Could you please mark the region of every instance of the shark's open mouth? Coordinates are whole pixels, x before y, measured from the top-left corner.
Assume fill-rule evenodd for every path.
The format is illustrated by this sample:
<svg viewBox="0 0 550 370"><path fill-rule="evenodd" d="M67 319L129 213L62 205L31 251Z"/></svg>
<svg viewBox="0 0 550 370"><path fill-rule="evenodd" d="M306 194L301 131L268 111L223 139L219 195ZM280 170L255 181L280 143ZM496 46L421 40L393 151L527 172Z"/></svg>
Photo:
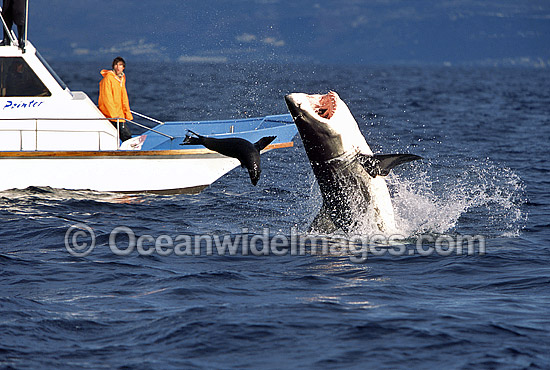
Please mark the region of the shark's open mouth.
<svg viewBox="0 0 550 370"><path fill-rule="evenodd" d="M334 114L337 106L338 96L335 92L331 91L325 95L319 95L311 96L313 95L308 96L310 100L311 105L317 114L321 117L326 119L330 119Z"/></svg>

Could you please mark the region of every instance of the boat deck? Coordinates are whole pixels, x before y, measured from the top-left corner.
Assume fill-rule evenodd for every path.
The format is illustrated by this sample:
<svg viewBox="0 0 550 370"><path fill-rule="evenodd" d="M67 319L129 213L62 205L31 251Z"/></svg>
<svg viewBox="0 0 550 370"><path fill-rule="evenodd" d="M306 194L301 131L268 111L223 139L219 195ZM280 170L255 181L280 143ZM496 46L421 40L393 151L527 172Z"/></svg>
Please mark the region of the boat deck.
<svg viewBox="0 0 550 370"><path fill-rule="evenodd" d="M185 137L189 130L199 134L218 138L231 137L240 137L252 142L254 142L266 136L277 136L271 145L278 148L279 144L290 143L296 133L296 128L290 114L283 114L255 118L226 120L173 122L167 122L163 125L159 125L153 128L162 134L150 131L143 133L148 136L141 150L170 150L203 148L202 146L192 145L181 145ZM168 138L161 134L170 135L173 139Z"/></svg>

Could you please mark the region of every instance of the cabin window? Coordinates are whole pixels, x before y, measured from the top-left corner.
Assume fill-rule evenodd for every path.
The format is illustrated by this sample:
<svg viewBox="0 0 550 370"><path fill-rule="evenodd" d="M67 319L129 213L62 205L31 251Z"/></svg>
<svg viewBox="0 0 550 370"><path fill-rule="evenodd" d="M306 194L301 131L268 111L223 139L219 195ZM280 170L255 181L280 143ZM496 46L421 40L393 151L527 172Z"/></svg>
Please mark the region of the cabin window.
<svg viewBox="0 0 550 370"><path fill-rule="evenodd" d="M23 58L17 57L4 57L0 59L0 96L5 97L26 97L51 96L51 93L34 72L28 65Z"/></svg>

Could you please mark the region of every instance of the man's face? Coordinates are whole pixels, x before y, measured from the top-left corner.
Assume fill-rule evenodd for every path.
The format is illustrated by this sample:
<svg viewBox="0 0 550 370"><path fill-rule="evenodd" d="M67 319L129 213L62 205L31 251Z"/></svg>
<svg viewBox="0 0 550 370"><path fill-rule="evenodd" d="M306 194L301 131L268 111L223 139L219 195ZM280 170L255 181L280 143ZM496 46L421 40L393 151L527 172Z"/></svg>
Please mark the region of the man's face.
<svg viewBox="0 0 550 370"><path fill-rule="evenodd" d="M121 62L117 62L119 63L115 64L114 68L113 68L116 74L118 75L122 74L125 68L124 64Z"/></svg>

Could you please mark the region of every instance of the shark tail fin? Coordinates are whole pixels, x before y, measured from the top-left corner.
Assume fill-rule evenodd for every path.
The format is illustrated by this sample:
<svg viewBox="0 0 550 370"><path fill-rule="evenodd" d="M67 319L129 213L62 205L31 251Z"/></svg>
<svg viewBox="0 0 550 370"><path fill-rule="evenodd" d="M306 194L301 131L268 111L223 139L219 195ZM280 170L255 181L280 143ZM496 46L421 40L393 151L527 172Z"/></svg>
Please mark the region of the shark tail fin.
<svg viewBox="0 0 550 370"><path fill-rule="evenodd" d="M387 176L393 168L401 164L416 160L422 159L422 157L416 155L410 154L377 154L372 156L362 155L361 157L361 161L368 174L373 177L379 176Z"/></svg>
<svg viewBox="0 0 550 370"><path fill-rule="evenodd" d="M275 140L276 136L267 136L262 138L252 145L259 151L263 150L266 147L274 140Z"/></svg>

